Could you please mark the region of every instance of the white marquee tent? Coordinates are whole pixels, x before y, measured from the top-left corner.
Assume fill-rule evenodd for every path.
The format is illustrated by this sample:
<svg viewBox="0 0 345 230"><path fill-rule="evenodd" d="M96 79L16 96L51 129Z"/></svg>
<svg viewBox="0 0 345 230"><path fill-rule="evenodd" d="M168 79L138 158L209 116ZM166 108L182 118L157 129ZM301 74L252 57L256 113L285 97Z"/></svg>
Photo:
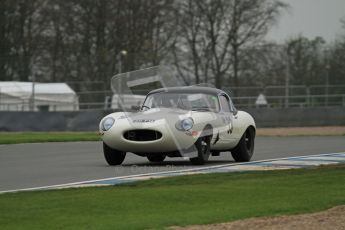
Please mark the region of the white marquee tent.
<svg viewBox="0 0 345 230"><path fill-rule="evenodd" d="M33 83L29 82L0 82L0 111L30 111L33 106L35 111L70 111L79 110L78 98L75 92L65 83L35 83L33 88ZM34 91L34 101L32 96Z"/></svg>

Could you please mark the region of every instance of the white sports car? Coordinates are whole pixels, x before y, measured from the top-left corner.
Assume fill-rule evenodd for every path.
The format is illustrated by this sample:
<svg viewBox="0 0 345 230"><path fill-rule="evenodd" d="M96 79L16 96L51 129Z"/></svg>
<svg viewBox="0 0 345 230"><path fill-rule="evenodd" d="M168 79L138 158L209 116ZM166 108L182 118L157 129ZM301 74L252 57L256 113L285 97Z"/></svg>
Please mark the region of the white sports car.
<svg viewBox="0 0 345 230"><path fill-rule="evenodd" d="M148 93L140 111L131 113L127 112L117 112L104 117L101 121L99 127L103 142L103 148L105 159L109 165L119 165L124 161L127 151L147 158L152 162L163 162L166 156L173 157L179 157L188 156L192 164L203 164L208 161L210 155L219 156L220 152L230 151L234 159L239 162L250 161L253 154L256 129L254 119L248 113L236 110L228 94L221 90L207 87L190 86L188 87L177 87L157 89Z"/></svg>

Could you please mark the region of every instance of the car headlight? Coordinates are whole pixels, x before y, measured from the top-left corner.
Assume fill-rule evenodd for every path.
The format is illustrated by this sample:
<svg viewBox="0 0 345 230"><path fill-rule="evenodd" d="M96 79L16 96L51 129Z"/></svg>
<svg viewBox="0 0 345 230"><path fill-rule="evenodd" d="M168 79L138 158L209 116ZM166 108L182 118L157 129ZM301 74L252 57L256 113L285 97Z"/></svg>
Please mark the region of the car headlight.
<svg viewBox="0 0 345 230"><path fill-rule="evenodd" d="M182 120L178 122L177 121L176 128L179 130L187 131L191 129L192 129L192 128L194 124L194 122L192 118L187 118Z"/></svg>
<svg viewBox="0 0 345 230"><path fill-rule="evenodd" d="M113 118L109 117L107 118L102 122L102 126L101 126L103 131L107 131L112 127L115 122L115 120Z"/></svg>

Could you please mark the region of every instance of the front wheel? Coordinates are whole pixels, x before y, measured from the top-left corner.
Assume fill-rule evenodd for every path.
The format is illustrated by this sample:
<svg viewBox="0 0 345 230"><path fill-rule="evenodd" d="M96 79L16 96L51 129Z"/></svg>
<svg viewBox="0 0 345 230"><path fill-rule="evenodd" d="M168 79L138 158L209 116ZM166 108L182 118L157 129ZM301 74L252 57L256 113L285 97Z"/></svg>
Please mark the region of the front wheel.
<svg viewBox="0 0 345 230"><path fill-rule="evenodd" d="M147 156L148 160L151 162L160 163L158 162L163 162L166 157L165 155L161 155L157 154L156 155L154 154L150 154L148 155Z"/></svg>
<svg viewBox="0 0 345 230"><path fill-rule="evenodd" d="M199 137L195 144L198 154L198 156L194 158L190 158L191 163L197 165L201 165L205 164L208 160L210 155L210 147L211 137L209 136L203 136Z"/></svg>
<svg viewBox="0 0 345 230"><path fill-rule="evenodd" d="M248 128L241 138L240 141L236 147L232 150L231 149L231 153L233 157L236 162L246 162L250 161L250 160L253 155L254 151L254 147L255 131L253 128Z"/></svg>
<svg viewBox="0 0 345 230"><path fill-rule="evenodd" d="M126 152L118 151L120 150L113 149L107 145L103 142L103 150L105 159L108 164L112 166L114 165L118 165L122 164L125 158L126 154Z"/></svg>

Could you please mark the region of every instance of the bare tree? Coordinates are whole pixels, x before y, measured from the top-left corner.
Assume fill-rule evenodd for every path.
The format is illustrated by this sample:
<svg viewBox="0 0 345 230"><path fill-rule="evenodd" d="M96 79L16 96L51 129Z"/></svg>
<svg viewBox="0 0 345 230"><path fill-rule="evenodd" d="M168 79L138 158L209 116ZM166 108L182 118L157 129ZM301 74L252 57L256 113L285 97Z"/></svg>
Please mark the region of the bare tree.
<svg viewBox="0 0 345 230"><path fill-rule="evenodd" d="M194 75L195 79L195 83L198 84L202 81L202 75L206 81L209 72L208 68L210 60L206 55L209 49L208 44L209 43L206 39L205 32L203 26L203 16L198 8L196 1L192 0L187 1L180 1L176 6L176 16L179 20L179 26L178 31L180 35L172 48L173 58L174 56L174 62L180 74L187 81L191 80L185 75L190 72Z"/></svg>
<svg viewBox="0 0 345 230"><path fill-rule="evenodd" d="M5 9L1 14L2 19L1 22L1 28L3 32L1 36L1 45L0 45L5 52L1 53L3 59L7 59L6 69L7 73L1 73L6 75L10 74L13 79L27 81L32 73L32 68L35 64L35 58L39 51L39 47L38 38L41 34L45 24L43 22L38 16L43 2L39 0L28 1L20 0L13 1L1 1L1 7ZM12 73L8 73L9 70Z"/></svg>
<svg viewBox="0 0 345 230"><path fill-rule="evenodd" d="M234 86L239 86L239 67L241 59L241 52L243 47L252 46L258 44L264 37L273 24L275 23L282 10L287 8L287 5L277 0L230 0L230 9L232 9L231 16L228 26L230 40L232 50L231 54L233 63L233 70Z"/></svg>
<svg viewBox="0 0 345 230"><path fill-rule="evenodd" d="M239 86L239 66L243 53L241 52L242 48L255 44L262 39L286 5L277 0L212 0L214 1L206 0L190 0L186 3L180 3L184 8L180 11L182 20L180 25L185 33L182 34L182 44L177 44L176 47L183 47L191 54L196 82L199 82L200 77L199 74L201 68L205 76L207 76L212 73L216 87L221 87L226 75L233 74L234 82L234 86ZM205 77L206 81L208 81L209 77Z"/></svg>
<svg viewBox="0 0 345 230"><path fill-rule="evenodd" d="M327 65L326 62L327 62L325 42L321 37L317 37L314 39L310 39L303 37L299 36L299 37L288 40L286 45L290 66L291 83L301 85L324 84L324 78Z"/></svg>
<svg viewBox="0 0 345 230"><path fill-rule="evenodd" d="M268 85L283 85L285 81L286 67L287 59L286 48L283 44L279 44L269 42L263 43L258 46L245 48L242 50L243 58L240 63L239 69L242 69L241 74L241 84L249 86L258 86L263 88Z"/></svg>
<svg viewBox="0 0 345 230"><path fill-rule="evenodd" d="M341 21L341 22L343 26L343 31L342 35L338 37L337 41L330 47L329 52L329 77L330 75L329 83L332 84L345 84L345 65L344 67L345 59L345 16Z"/></svg>
<svg viewBox="0 0 345 230"><path fill-rule="evenodd" d="M0 5L3 12L0 24L2 33L0 37L2 53L0 64L1 78L27 80L33 66L41 71L41 80L50 81L108 81L110 77L119 71L117 57L121 50L127 50L127 55L122 58L123 70L128 71L157 64L174 62L177 68L186 81L194 79L196 83L211 82L215 83L217 87L221 87L225 84L239 85L239 79L244 66L241 62L245 60L248 48L257 44L263 37L280 13L287 6L276 0L120 0L116 1L106 0L63 1L55 0L35 0L31 1L17 0L10 1L4 0Z"/></svg>
<svg viewBox="0 0 345 230"><path fill-rule="evenodd" d="M0 80L11 80L13 70L12 67L13 63L13 59L11 50L12 46L12 30L14 22L14 18L16 8L12 1L8 0L4 0L0 2L0 12L1 10L0 17Z"/></svg>

